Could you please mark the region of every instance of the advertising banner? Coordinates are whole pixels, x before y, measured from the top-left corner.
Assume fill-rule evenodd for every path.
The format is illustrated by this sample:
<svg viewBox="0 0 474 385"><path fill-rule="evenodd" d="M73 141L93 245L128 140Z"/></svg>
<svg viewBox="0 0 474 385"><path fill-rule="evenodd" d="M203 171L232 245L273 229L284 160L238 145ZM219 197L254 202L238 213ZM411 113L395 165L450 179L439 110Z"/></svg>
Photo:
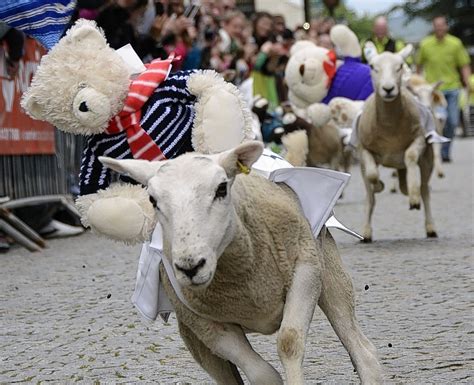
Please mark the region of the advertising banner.
<svg viewBox="0 0 474 385"><path fill-rule="evenodd" d="M18 72L14 79L9 78L6 70L5 57L6 53L3 47L0 47L0 155L54 154L55 150L54 127L45 122L34 120L24 113L20 106L21 95L26 90L30 83L33 75L40 61L41 56L46 52L44 48L33 39L27 38L25 42L25 52L23 58L21 59Z"/></svg>

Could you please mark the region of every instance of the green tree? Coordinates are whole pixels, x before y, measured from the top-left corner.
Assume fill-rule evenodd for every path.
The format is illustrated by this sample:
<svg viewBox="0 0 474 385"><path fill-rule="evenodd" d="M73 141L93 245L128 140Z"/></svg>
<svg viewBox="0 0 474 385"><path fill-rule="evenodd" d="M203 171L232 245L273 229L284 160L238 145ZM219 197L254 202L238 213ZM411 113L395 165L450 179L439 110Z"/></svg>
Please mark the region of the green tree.
<svg viewBox="0 0 474 385"><path fill-rule="evenodd" d="M347 24L349 28L354 31L360 40L364 40L368 38L371 34L374 17L369 15L370 14L359 15L352 9L348 7L341 1L340 5L335 8L334 11L333 16L338 23L343 23ZM329 12L326 8L323 12L323 16L329 16Z"/></svg>
<svg viewBox="0 0 474 385"><path fill-rule="evenodd" d="M472 27L474 24L474 7L471 6L472 0L412 0L399 5L394 6L389 12L390 13L395 11L402 10L408 17L411 20L416 17L420 17L430 21L434 16L442 15L446 16L450 25L451 32L459 37L466 45L474 45L474 31Z"/></svg>

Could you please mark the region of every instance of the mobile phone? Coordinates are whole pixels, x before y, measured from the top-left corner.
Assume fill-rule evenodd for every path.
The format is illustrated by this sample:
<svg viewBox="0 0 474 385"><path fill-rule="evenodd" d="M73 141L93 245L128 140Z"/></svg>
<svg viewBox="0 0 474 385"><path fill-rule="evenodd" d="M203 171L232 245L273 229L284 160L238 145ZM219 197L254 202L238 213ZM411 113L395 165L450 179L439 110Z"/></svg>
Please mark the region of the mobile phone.
<svg viewBox="0 0 474 385"><path fill-rule="evenodd" d="M194 19L196 16L200 8L200 5L194 4L190 4L186 9L184 12L184 16L190 19Z"/></svg>

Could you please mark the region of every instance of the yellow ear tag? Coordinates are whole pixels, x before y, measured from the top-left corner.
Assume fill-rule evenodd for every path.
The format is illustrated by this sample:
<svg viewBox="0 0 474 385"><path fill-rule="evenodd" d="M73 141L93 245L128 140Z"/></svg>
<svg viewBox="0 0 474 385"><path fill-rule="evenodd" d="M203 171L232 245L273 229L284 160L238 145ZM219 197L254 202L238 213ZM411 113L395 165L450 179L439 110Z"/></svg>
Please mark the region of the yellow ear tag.
<svg viewBox="0 0 474 385"><path fill-rule="evenodd" d="M240 170L243 174L249 174L250 172L250 168L243 164L238 160L237 159L237 164Z"/></svg>

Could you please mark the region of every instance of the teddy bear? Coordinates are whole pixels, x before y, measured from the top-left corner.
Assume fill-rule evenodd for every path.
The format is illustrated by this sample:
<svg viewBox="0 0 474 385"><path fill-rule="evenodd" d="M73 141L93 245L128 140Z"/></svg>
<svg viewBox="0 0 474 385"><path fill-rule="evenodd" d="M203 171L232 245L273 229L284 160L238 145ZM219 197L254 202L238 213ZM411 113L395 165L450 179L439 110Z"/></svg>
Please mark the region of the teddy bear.
<svg viewBox="0 0 474 385"><path fill-rule="evenodd" d="M153 61L145 67L129 45L117 51L109 47L103 33L93 21L79 19L42 59L29 88L22 97L22 106L29 115L36 119L47 121L62 131L87 136L80 172L80 196L76 202L83 224L99 234L131 244L147 240L155 227L156 213L145 189L125 177L121 183L111 184L112 178L110 171L98 160L101 155L119 159L144 159L149 161L173 158L191 150L207 154L219 152L233 147L245 140L253 138L251 116L243 98L235 86L226 82L214 71L171 71L175 57Z"/></svg>
<svg viewBox="0 0 474 385"><path fill-rule="evenodd" d="M346 25L335 25L330 32L330 37L340 55L345 59L341 62L336 60L336 55L334 51L318 46L309 41L299 41L291 48L290 57L285 72L285 79L289 89L288 97L296 114L318 126L323 125L327 122L321 121L319 113L325 107L314 107L315 103L329 104L334 97L343 97L353 100L365 100L373 91L369 65L361 63L361 49L356 35Z"/></svg>

